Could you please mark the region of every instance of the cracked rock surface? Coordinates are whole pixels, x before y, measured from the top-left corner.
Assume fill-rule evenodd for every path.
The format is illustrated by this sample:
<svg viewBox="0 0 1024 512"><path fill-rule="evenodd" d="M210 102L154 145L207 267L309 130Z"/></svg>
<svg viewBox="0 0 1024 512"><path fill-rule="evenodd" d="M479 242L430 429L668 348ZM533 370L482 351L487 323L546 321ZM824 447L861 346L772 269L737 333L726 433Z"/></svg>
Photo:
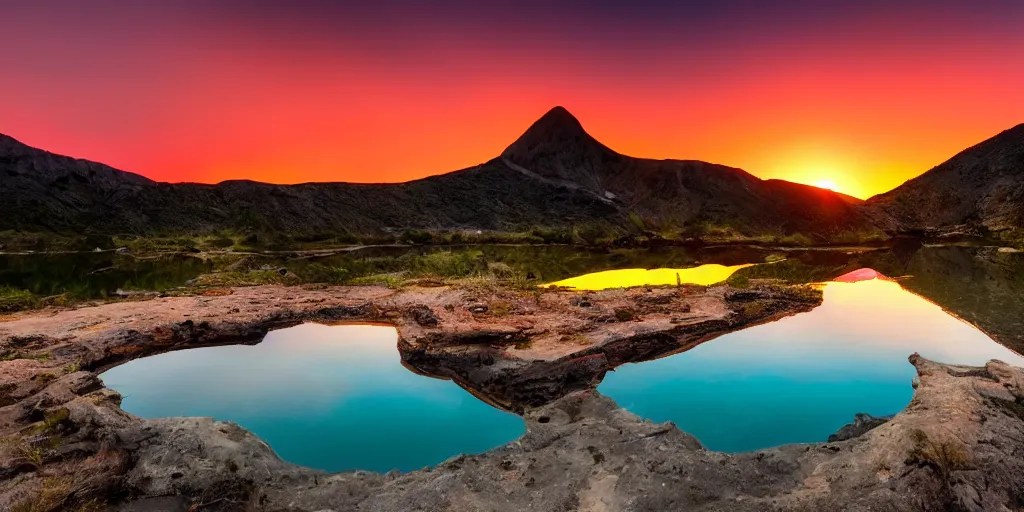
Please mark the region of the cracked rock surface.
<svg viewBox="0 0 1024 512"><path fill-rule="evenodd" d="M910 356L920 378L911 405L888 421L842 441L788 446L730 455L703 449L697 439L672 425L642 421L593 389L605 371L619 364L684 350L725 332L812 308L821 298L771 289L738 294L729 288L632 290L588 293L585 308L572 292L552 290L540 294L436 288L425 289L256 287L217 297L189 297L25 314L0 324L0 344L18 357L0 363L0 428L6 440L0 448L0 509L11 510L31 502L36 510L113 510L448 511L626 511L1017 510L1024 506L1024 373L996 360L983 367L949 366ZM259 341L268 329L309 321L385 321L398 327L403 360L418 371L452 378L491 403L522 412L528 430L520 439L480 455L456 457L430 469L385 475L360 471L330 474L282 462L266 443L235 424L204 418L140 419L120 409L120 396L97 380L97 370L134 357L192 346ZM609 312L627 306L636 312L630 321L610 320ZM490 305L486 314L469 311L478 302ZM508 382L529 388L519 393ZM429 432L416 432L427 443Z"/></svg>

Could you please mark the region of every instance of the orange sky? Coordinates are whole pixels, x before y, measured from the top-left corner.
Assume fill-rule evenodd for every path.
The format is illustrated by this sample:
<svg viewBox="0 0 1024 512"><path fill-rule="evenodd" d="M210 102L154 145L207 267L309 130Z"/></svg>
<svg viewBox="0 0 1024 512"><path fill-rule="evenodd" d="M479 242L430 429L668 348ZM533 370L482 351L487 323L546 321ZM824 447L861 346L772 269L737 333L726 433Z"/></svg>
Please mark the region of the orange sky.
<svg viewBox="0 0 1024 512"><path fill-rule="evenodd" d="M311 15L282 19L280 14L218 17L221 11L185 11L176 4L141 7L118 3L118 14L77 22L94 11L76 12L72 2L58 10L13 9L14 30L0 31L0 45L15 49L0 87L0 132L51 151L96 160L159 180L212 182L241 178L281 183L312 181L402 181L471 166L494 157L552 105L564 105L597 139L626 154L656 158L699 159L743 168L761 177L815 183L831 180L839 190L862 198L886 191L974 144L1024 121L1024 36L1021 3L993 2L992 9L937 9L921 11L922 1L895 12L883 2L869 2L874 10L826 11L794 19L792 10L766 21L701 10L702 23L673 25L653 17L628 20L626 29L597 17L580 26L525 26L513 19L496 27L449 17L387 24L384 35L317 24L318 19L339 14L309 0ZM623 15L609 10L612 22Z"/></svg>

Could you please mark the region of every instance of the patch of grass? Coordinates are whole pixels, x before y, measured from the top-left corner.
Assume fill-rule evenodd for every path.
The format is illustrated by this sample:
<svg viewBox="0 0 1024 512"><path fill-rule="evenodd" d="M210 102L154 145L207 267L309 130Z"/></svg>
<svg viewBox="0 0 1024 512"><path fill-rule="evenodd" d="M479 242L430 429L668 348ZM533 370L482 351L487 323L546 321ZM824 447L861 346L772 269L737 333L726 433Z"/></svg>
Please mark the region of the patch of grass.
<svg viewBox="0 0 1024 512"><path fill-rule="evenodd" d="M479 251L462 251L458 252L442 251L424 255L414 262L413 271L418 274L444 278L459 277L464 277L479 273L485 266Z"/></svg>
<svg viewBox="0 0 1024 512"><path fill-rule="evenodd" d="M0 313L9 313L34 308L38 302L35 296L30 291L15 288L8 286L0 286Z"/></svg>
<svg viewBox="0 0 1024 512"><path fill-rule="evenodd" d="M792 285L786 286L772 285L768 285L764 287L780 295L793 300L809 302L817 302L821 300L823 293L820 288L810 285Z"/></svg>
<svg viewBox="0 0 1024 512"><path fill-rule="evenodd" d="M64 366L62 369L64 373L74 373L80 371L81 367L78 362L74 362Z"/></svg>
<svg viewBox="0 0 1024 512"><path fill-rule="evenodd" d="M70 292L63 293L39 299L38 306L43 307L69 307L77 303L78 299Z"/></svg>
<svg viewBox="0 0 1024 512"><path fill-rule="evenodd" d="M56 476L46 478L43 483L38 495L13 505L10 512L51 512L57 510L67 510L66 506L73 491L74 478L70 476Z"/></svg>
<svg viewBox="0 0 1024 512"><path fill-rule="evenodd" d="M348 269L342 267L327 265L319 263L312 263L305 268L302 277L306 282L311 282L333 284L338 284L345 283L350 277L350 273Z"/></svg>
<svg viewBox="0 0 1024 512"><path fill-rule="evenodd" d="M193 285L197 287L221 287L244 286L255 286L271 284L298 284L302 280L293 274L288 273L283 274L276 270L255 270L244 272L220 272L202 275L197 278Z"/></svg>
<svg viewBox="0 0 1024 512"><path fill-rule="evenodd" d="M760 302L755 301L743 305L742 310L743 315L749 317L757 317L761 316L765 313L766 309L764 305Z"/></svg>
<svg viewBox="0 0 1024 512"><path fill-rule="evenodd" d="M399 237L399 241L408 243L419 244L427 244L433 242L433 237L430 232L423 230L407 230Z"/></svg>
<svg viewBox="0 0 1024 512"><path fill-rule="evenodd" d="M744 274L737 275L739 272L735 273L726 280L727 284L735 288L745 289L750 287L750 279L748 275Z"/></svg>
<svg viewBox="0 0 1024 512"><path fill-rule="evenodd" d="M57 375L51 372L41 373L36 375L33 379L42 384L47 384L53 381L57 378Z"/></svg>
<svg viewBox="0 0 1024 512"><path fill-rule="evenodd" d="M66 408L60 408L47 414L44 418L41 429L43 433L52 434L56 434L64 425L68 424L70 416L70 411Z"/></svg>
<svg viewBox="0 0 1024 512"><path fill-rule="evenodd" d="M924 432L920 430L915 430L910 434L915 446L908 452L907 463L924 465L933 468L948 486L951 475L954 471L969 469L971 465L971 460L966 448L961 442L954 440L933 440Z"/></svg>
<svg viewBox="0 0 1024 512"><path fill-rule="evenodd" d="M514 269L506 263L502 262L489 262L487 266L488 271L497 278L502 278L506 279L513 278L516 274Z"/></svg>
<svg viewBox="0 0 1024 512"><path fill-rule="evenodd" d="M41 354L27 354L17 351L12 351L8 350L0 353L0 361L9 361L23 359L33 360L41 362L49 360L51 355L47 353Z"/></svg>
<svg viewBox="0 0 1024 512"><path fill-rule="evenodd" d="M805 247L814 245L816 243L809 237L801 233L796 233L782 236L776 238L776 242L779 244L789 246L796 246Z"/></svg>
<svg viewBox="0 0 1024 512"><path fill-rule="evenodd" d="M44 460L44 452L42 448L37 446L33 446L27 443L24 443L19 448L19 455L25 460L37 468L42 467Z"/></svg>
<svg viewBox="0 0 1024 512"><path fill-rule="evenodd" d="M863 229L861 230L850 230L831 235L827 238L829 242L835 244L868 244L884 242L890 238L883 232L876 229Z"/></svg>
<svg viewBox="0 0 1024 512"><path fill-rule="evenodd" d="M398 273L393 273L377 274L353 278L347 283L358 286L373 285L384 285L391 289L401 289L406 281L405 273L400 272Z"/></svg>

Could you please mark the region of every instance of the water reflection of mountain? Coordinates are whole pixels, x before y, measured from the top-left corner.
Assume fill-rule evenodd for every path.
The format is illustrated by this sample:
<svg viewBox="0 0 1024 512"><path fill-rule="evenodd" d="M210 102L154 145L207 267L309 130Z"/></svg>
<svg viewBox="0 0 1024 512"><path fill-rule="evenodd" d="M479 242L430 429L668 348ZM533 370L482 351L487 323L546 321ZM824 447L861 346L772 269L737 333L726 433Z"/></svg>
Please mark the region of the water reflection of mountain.
<svg viewBox="0 0 1024 512"><path fill-rule="evenodd" d="M933 302L952 314L977 327L1002 344L1019 353L1024 353L1024 253L1010 252L993 247L949 246L924 246L913 240L904 240L887 249L846 251L840 250L810 250L788 252L786 260L776 264L755 266L741 270L730 279L731 284L743 286L745 279L779 279L793 283L828 281L854 270L868 268L897 279L904 288Z"/></svg>
<svg viewBox="0 0 1024 512"><path fill-rule="evenodd" d="M1024 253L1001 252L994 248L949 247L925 247L915 253L907 268L908 277L900 282L905 288L934 302L949 312L974 325L1002 344L1019 353L1024 353Z"/></svg>

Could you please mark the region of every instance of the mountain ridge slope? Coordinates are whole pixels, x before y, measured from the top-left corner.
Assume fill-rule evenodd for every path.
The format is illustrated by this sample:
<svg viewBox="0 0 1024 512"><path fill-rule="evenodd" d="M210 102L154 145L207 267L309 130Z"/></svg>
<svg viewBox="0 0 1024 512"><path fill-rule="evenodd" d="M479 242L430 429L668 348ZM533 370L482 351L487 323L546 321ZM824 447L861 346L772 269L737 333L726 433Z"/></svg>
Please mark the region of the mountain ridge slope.
<svg viewBox="0 0 1024 512"><path fill-rule="evenodd" d="M16 198L0 205L0 230L118 234L160 234L209 232L224 229L302 233L333 232L359 234L391 233L406 229L522 231L535 227L571 227L587 223L621 231L634 229L698 233L719 229L744 236L810 234L823 241L842 232L872 229L869 222L847 195L781 180L762 180L740 169L693 160L654 160L624 156L591 137L576 118L562 107L554 107L495 158L473 167L403 183L385 184L323 183L276 185L244 180L228 181L213 185L190 183L160 183L98 163L64 157L23 145L8 137L0 139L0 196Z"/></svg>
<svg viewBox="0 0 1024 512"><path fill-rule="evenodd" d="M1024 124L1020 124L964 150L943 163L889 191L869 198L864 205L865 210L874 221L892 231L933 229L961 225L975 226L994 231L1024 228Z"/></svg>

